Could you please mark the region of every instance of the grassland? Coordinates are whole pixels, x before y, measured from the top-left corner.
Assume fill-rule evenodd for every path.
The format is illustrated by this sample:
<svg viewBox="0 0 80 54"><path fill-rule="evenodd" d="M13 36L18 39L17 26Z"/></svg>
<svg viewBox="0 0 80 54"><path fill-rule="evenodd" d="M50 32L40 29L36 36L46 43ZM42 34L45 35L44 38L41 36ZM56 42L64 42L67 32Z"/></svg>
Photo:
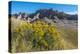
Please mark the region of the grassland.
<svg viewBox="0 0 80 54"><path fill-rule="evenodd" d="M58 27L54 24L49 24L41 20L37 20L32 23L28 23L27 21L19 20L20 19L11 18L11 50L10 48L11 52L25 52L36 51L40 51L55 50L63 50L72 49L76 49L78 47L77 44L78 40L77 42L77 30L74 29L61 27L57 28Z"/></svg>

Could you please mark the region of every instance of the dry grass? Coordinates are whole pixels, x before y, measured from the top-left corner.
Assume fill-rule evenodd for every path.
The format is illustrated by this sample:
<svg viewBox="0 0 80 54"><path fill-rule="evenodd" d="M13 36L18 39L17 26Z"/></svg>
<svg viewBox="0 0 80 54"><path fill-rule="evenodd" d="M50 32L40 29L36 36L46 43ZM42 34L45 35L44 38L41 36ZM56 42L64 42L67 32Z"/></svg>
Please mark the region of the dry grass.
<svg viewBox="0 0 80 54"><path fill-rule="evenodd" d="M22 52L33 51L37 51L52 50L59 50L68 49L72 49L77 48L77 31L69 29L65 29L63 28L58 30L55 25L51 25L53 24L49 25L49 24L44 22L45 21L38 20L32 23L29 23L25 21L13 18L11 20L11 38L12 38L11 42L12 46L11 44L11 50L10 48L11 52Z"/></svg>

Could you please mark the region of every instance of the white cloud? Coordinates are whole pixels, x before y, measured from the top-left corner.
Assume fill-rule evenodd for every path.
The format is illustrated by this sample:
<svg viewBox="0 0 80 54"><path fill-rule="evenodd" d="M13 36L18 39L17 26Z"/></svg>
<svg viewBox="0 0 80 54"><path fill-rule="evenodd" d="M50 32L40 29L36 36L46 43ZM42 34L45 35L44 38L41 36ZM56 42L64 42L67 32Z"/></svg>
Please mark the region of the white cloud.
<svg viewBox="0 0 80 54"><path fill-rule="evenodd" d="M73 14L71 15L75 14L78 14L78 12L76 11L72 12L65 12L68 14Z"/></svg>

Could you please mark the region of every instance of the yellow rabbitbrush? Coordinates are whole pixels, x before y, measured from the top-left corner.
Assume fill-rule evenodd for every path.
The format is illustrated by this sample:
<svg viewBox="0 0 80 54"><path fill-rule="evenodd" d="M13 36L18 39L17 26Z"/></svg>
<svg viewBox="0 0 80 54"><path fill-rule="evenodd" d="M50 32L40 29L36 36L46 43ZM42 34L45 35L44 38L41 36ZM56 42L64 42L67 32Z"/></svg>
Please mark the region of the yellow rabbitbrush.
<svg viewBox="0 0 80 54"><path fill-rule="evenodd" d="M54 25L50 24L49 24L41 20L37 20L32 23L29 23L25 21L17 19L12 18L11 21L11 39L12 37L11 42L12 45L11 48L12 51L10 52L23 52L32 51L36 51L51 50L56 50L69 49L70 48L71 50L70 46L69 48L68 45L66 41L65 42L62 36L61 38L61 35L56 28L57 27L53 24Z"/></svg>

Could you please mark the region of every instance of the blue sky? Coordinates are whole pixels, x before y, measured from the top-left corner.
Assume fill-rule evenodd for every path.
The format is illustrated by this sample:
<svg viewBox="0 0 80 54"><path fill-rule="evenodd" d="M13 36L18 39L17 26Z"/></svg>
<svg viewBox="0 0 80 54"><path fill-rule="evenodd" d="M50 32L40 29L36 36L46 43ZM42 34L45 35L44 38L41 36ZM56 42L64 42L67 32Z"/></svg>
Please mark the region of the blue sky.
<svg viewBox="0 0 80 54"><path fill-rule="evenodd" d="M58 10L60 12L64 12L70 14L76 14L77 12L77 8L78 10L77 5L73 5L65 4L56 4L52 3L54 4L44 3L40 3L26 2L22 2L16 1L12 1L11 4L11 14L22 12L29 13L34 13L36 10L41 9L46 9L53 8L53 10Z"/></svg>

